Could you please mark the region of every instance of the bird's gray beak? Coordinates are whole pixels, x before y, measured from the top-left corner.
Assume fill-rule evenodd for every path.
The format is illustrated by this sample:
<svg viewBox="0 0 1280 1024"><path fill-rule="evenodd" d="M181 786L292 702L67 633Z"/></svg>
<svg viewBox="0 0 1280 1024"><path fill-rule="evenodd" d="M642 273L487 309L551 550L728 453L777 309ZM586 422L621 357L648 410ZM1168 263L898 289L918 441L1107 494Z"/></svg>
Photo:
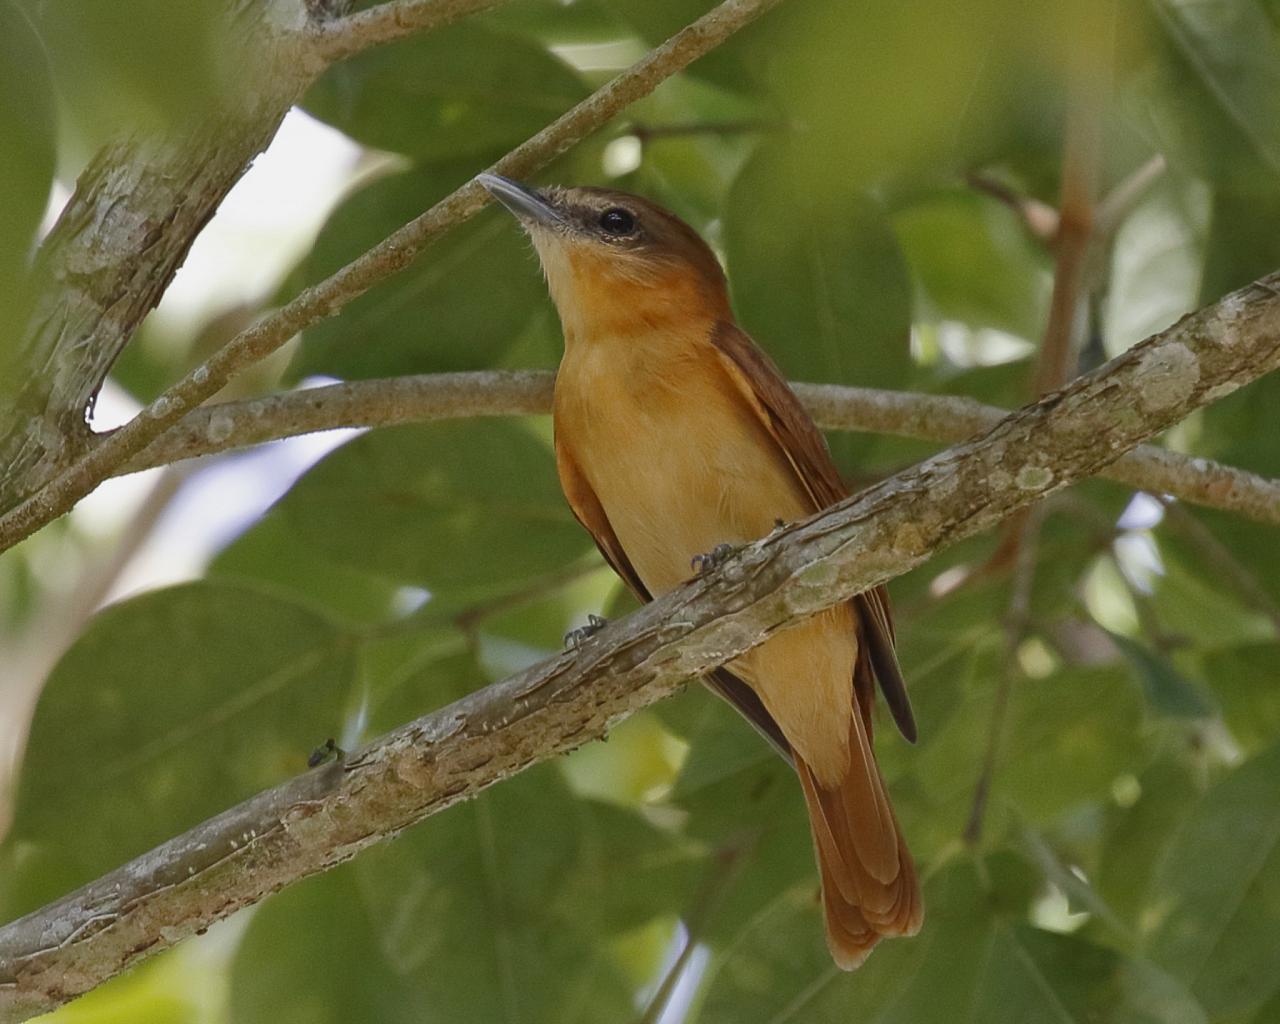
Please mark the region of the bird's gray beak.
<svg viewBox="0 0 1280 1024"><path fill-rule="evenodd" d="M486 172L478 175L476 179L489 193L519 219L547 226L563 225L563 217L545 197L534 189L508 178Z"/></svg>

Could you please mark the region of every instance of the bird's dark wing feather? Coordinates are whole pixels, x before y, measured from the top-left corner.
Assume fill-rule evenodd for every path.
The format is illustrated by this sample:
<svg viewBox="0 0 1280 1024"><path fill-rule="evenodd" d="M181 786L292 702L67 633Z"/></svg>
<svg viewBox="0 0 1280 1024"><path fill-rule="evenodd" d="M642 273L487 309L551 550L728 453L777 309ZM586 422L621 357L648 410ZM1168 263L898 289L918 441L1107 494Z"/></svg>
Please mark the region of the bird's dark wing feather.
<svg viewBox="0 0 1280 1024"><path fill-rule="evenodd" d="M652 598L627 557L596 495L568 449L557 439L555 449L557 467L562 487L574 516L592 537L605 560L641 602L650 602ZM791 749L779 727L754 691L728 669L718 668L704 677L708 686L738 710L758 732L765 737L786 760L792 761Z"/></svg>
<svg viewBox="0 0 1280 1024"><path fill-rule="evenodd" d="M848 495L832 460L826 442L772 360L745 332L732 323L720 322L710 340L723 357L729 374L756 410L814 502L815 510L827 507ZM917 733L906 685L896 656L895 641L887 591L882 585L855 597L852 602L860 621L871 664L892 715L903 736L914 743Z"/></svg>

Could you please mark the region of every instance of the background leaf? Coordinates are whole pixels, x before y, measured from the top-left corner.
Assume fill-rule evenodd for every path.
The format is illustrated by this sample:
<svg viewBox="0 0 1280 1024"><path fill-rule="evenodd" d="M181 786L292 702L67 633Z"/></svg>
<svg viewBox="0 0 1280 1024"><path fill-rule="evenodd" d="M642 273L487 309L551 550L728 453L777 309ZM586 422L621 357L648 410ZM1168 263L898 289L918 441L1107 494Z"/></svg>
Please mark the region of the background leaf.
<svg viewBox="0 0 1280 1024"><path fill-rule="evenodd" d="M585 96L586 90L576 73L540 46L518 36L465 22L370 50L331 67L306 95L305 109L368 145L428 160L477 156L514 147Z"/></svg>
<svg viewBox="0 0 1280 1024"><path fill-rule="evenodd" d="M1270 970L1280 938L1280 792L1275 784L1280 765L1280 747L1273 747L1240 767L1206 794L1174 837L1153 881L1148 913L1151 924L1147 950L1153 961L1186 980L1204 1005L1214 1016L1253 1012L1280 991L1280 977Z"/></svg>
<svg viewBox="0 0 1280 1024"><path fill-rule="evenodd" d="M93 878L266 787L305 770L308 753L327 736L338 735L353 694L352 638L315 613L241 588L201 583L148 594L104 612L63 658L43 692L28 746L8 849L22 849L22 877L3 909L14 916ZM92 842L84 842L84 821L96 821Z"/></svg>
<svg viewBox="0 0 1280 1024"><path fill-rule="evenodd" d="M349 378L369 378L399 374L474 369L493 365L516 344L536 314L547 310L548 301L528 244L507 218L490 212L444 237L411 266L346 306L340 314L308 329L290 371L295 378L318 374ZM426 166L381 178L350 195L331 215L307 258L290 281L291 289L319 282L420 213L476 172L472 164L454 162Z"/></svg>
<svg viewBox="0 0 1280 1024"><path fill-rule="evenodd" d="M546 446L517 422L473 420L408 426L364 435L330 455L300 481L274 510L304 542L321 551L334 563L362 568L399 583L421 587L435 594L471 594L516 589L566 566L589 551L590 540L574 522L560 494L551 455Z"/></svg>

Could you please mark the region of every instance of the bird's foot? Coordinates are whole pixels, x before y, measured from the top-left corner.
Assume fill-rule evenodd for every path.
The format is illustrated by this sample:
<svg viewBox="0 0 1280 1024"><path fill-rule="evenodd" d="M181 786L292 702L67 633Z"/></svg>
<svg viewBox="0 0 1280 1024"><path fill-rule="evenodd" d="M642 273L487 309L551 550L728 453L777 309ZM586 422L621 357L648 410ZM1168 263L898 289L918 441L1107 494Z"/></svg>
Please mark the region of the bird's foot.
<svg viewBox="0 0 1280 1024"><path fill-rule="evenodd" d="M770 533L771 535L787 528L789 524L784 520L780 518L775 518L773 528Z"/></svg>
<svg viewBox="0 0 1280 1024"><path fill-rule="evenodd" d="M722 543L715 546L710 552L696 555L691 559L691 567L697 576L703 576L715 570L741 549L741 545L737 546L726 543Z"/></svg>
<svg viewBox="0 0 1280 1024"><path fill-rule="evenodd" d="M308 759L308 768L315 768L331 760L340 764L345 761L347 754L336 742L331 736L324 743L313 750Z"/></svg>
<svg viewBox="0 0 1280 1024"><path fill-rule="evenodd" d="M606 626L607 619L590 613L587 625L568 631L563 638L566 649L575 649Z"/></svg>

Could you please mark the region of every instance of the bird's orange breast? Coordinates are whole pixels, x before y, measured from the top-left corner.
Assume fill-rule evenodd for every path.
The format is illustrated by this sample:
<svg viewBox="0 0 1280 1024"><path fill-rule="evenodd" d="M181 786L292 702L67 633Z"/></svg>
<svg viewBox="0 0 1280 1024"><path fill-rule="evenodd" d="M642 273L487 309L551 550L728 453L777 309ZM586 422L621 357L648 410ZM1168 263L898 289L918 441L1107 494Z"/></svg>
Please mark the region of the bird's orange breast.
<svg viewBox="0 0 1280 1024"><path fill-rule="evenodd" d="M624 552L647 589L657 596L691 577L691 559L723 543L738 544L765 536L779 519L793 521L815 512L810 498L762 422L736 390L712 344L697 333L632 331L625 335L579 338L569 345L556 380L555 423L558 444L565 445L599 501ZM838 777L847 759L847 734L856 639L848 608L838 608L784 631L731 666L756 690L793 743L823 777Z"/></svg>

